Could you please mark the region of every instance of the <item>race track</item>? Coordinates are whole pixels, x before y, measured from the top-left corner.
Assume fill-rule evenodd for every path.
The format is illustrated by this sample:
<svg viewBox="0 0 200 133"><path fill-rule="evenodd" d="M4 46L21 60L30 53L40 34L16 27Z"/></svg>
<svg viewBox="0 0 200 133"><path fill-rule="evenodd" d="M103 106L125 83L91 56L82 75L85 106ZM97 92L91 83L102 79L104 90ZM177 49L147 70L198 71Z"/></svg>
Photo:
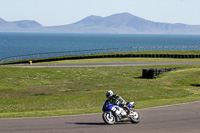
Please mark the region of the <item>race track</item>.
<svg viewBox="0 0 200 133"><path fill-rule="evenodd" d="M168 106L137 110L141 113L141 122L138 124L125 123L121 123L113 125L105 125L100 114L83 115L71 116L51 117L35 118L10 119L0 119L0 133L200 133L200 102L191 102L193 103L180 104Z"/></svg>
<svg viewBox="0 0 200 133"><path fill-rule="evenodd" d="M64 64L48 65L8 65L8 67L20 67L29 68L46 67L92 67L109 66L136 66L153 65L169 65L169 64L173 65L178 64L176 65L181 64L186 64L191 65L193 64L200 65L200 62L120 62L118 63L85 63L69 64Z"/></svg>

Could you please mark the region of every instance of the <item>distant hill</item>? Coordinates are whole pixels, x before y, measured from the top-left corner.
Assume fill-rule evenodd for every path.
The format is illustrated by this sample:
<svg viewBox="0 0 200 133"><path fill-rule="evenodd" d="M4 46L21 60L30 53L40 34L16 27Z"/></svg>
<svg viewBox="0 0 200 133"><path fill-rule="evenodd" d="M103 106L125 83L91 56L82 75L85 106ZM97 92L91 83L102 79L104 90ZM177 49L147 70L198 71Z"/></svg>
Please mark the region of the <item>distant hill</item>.
<svg viewBox="0 0 200 133"><path fill-rule="evenodd" d="M55 26L45 27L38 23L34 21L28 21L8 22L2 19L0 19L0 31L21 32L37 32L50 33L48 32L57 33L95 33L116 34L200 34L200 25L189 25L178 23L174 24L166 23L155 22L138 17L128 13L118 13L120 14L116 14L106 17L95 16L93 15L89 16L79 21L72 24L59 26Z"/></svg>
<svg viewBox="0 0 200 133"><path fill-rule="evenodd" d="M0 18L0 32L35 32L33 31L38 32L36 31L43 28L43 26L35 21L26 20L18 21L9 22L4 20Z"/></svg>

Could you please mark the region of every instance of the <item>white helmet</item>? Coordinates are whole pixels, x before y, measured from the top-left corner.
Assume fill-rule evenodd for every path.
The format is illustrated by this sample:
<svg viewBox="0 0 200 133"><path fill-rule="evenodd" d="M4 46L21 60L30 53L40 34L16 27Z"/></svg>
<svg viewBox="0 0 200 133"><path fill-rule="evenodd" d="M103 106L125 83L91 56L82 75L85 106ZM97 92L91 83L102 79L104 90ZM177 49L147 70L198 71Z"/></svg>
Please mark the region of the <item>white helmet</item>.
<svg viewBox="0 0 200 133"><path fill-rule="evenodd" d="M110 90L106 92L106 97L109 98L113 95L113 92Z"/></svg>

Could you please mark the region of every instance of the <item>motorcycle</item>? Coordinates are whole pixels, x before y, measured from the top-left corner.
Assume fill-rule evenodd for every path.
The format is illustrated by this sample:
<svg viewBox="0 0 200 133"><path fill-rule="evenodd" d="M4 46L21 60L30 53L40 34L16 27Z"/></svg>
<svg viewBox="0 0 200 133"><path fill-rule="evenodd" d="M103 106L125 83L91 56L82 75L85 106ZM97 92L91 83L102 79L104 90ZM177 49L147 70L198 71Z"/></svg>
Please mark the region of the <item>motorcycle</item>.
<svg viewBox="0 0 200 133"><path fill-rule="evenodd" d="M130 121L131 123L136 124L140 122L140 116L139 112L134 109L135 105L134 104L136 103L132 102L128 102L124 107L120 107L119 104L117 105L110 104L107 100L104 104L102 109L103 111L102 117L105 123L109 125L112 125L116 123L117 122L126 122ZM121 112L117 115L112 111L110 110L113 109L113 108L119 112Z"/></svg>

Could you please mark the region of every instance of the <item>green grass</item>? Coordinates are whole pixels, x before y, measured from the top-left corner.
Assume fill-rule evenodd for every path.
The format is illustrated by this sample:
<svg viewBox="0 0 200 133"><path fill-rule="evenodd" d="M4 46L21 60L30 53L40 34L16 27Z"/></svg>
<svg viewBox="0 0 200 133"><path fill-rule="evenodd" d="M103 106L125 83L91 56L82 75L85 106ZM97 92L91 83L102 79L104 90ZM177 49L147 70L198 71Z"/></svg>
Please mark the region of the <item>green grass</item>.
<svg viewBox="0 0 200 133"><path fill-rule="evenodd" d="M112 62L200 62L200 59L199 58L189 59L182 59L166 58L99 58L95 59L83 59L71 60L55 61L49 62L35 63L33 62L34 65L38 65L51 64L51 65L54 64L65 64L82 63L96 63L103 62L101 63Z"/></svg>
<svg viewBox="0 0 200 133"><path fill-rule="evenodd" d="M21 117L30 117L51 116L66 115L90 113L98 113L102 112L101 109L105 99L105 92L111 89L116 93L120 95L127 101L135 101L137 105L137 108L143 108L187 102L200 100L200 88L192 86L190 85L200 83L200 65L158 65L156 66L134 66L112 67L98 67L54 68L20 68L0 67L0 118ZM170 68L173 67L185 67L181 69L162 74L155 79L142 79L142 69L155 68Z"/></svg>

